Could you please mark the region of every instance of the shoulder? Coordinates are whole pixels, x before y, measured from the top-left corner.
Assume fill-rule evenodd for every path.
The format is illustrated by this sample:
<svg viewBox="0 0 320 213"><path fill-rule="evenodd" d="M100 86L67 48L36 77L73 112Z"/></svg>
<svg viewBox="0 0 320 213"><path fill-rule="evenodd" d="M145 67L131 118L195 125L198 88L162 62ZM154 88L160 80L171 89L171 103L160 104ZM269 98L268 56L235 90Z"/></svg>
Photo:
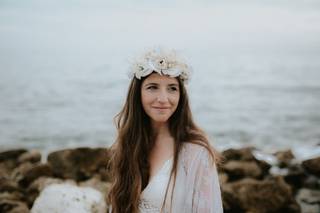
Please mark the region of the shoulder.
<svg viewBox="0 0 320 213"><path fill-rule="evenodd" d="M182 148L182 153L186 153L189 156L198 157L196 156L203 155L209 155L209 150L203 145L196 143L188 142L184 142ZM210 149L210 144L209 147Z"/></svg>
<svg viewBox="0 0 320 213"><path fill-rule="evenodd" d="M179 157L185 168L190 168L200 163L204 163L206 164L213 161L211 161L212 159L209 151L204 145L193 143L187 142L183 144L181 152Z"/></svg>

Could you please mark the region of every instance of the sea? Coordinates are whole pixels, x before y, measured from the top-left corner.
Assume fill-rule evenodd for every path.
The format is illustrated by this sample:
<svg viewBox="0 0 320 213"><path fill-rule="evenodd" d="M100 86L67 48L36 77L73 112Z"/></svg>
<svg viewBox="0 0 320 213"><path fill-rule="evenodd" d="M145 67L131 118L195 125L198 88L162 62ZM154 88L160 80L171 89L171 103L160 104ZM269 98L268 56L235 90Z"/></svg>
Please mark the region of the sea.
<svg viewBox="0 0 320 213"><path fill-rule="evenodd" d="M22 148L39 150L46 154L55 150L79 147L108 147L114 142L117 133L114 123L114 117L120 110L124 103L130 79L127 74L131 62L136 55L149 48L160 47L176 49L178 54L193 67L192 79L186 84L194 120L207 134L212 144L220 151L230 148L255 147L263 153L270 153L291 149L298 159L306 159L320 156L320 5L315 1L282 1L278 2L274 1L257 4L249 1L240 4L235 1L226 3L210 3L206 1L185 4L181 1L164 1L164 5L154 5L145 1L118 3L112 1L108 3L96 0L89 3L85 1L56 2L32 0L27 2L11 1L4 0L0 4L0 150Z"/></svg>

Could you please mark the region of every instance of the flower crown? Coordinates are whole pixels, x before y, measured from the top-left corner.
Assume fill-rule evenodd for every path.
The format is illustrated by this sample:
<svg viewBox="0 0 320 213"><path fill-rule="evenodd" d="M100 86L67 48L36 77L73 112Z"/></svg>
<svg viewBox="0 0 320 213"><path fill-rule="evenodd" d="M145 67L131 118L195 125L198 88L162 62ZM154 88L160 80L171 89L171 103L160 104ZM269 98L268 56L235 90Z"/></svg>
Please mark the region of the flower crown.
<svg viewBox="0 0 320 213"><path fill-rule="evenodd" d="M190 78L191 72L192 72L192 68L183 62L177 56L175 50L168 50L166 51L162 49L155 49L146 52L142 57L135 60L130 68L131 77L133 76L140 80L142 76L143 77L147 76L153 72L157 72L161 75L167 75L171 77L179 77L183 82L187 82Z"/></svg>

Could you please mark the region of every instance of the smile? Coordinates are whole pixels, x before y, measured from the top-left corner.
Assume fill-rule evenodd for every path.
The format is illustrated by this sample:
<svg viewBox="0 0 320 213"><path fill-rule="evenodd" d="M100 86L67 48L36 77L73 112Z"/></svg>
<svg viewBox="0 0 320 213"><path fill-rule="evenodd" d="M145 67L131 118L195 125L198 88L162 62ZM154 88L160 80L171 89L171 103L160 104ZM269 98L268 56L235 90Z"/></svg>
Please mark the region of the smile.
<svg viewBox="0 0 320 213"><path fill-rule="evenodd" d="M169 107L152 107L155 109L161 109L159 110L169 109Z"/></svg>

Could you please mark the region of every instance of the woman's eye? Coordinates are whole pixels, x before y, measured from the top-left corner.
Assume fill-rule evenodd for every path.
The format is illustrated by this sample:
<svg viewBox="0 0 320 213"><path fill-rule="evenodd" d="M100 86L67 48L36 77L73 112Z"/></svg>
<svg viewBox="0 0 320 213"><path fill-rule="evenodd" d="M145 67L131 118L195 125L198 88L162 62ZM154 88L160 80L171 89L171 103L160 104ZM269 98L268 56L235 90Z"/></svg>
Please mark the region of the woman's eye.
<svg viewBox="0 0 320 213"><path fill-rule="evenodd" d="M172 91L176 91L179 90L175 87L170 87L169 90Z"/></svg>
<svg viewBox="0 0 320 213"><path fill-rule="evenodd" d="M150 86L146 88L149 90L154 90L158 88L155 86Z"/></svg>

